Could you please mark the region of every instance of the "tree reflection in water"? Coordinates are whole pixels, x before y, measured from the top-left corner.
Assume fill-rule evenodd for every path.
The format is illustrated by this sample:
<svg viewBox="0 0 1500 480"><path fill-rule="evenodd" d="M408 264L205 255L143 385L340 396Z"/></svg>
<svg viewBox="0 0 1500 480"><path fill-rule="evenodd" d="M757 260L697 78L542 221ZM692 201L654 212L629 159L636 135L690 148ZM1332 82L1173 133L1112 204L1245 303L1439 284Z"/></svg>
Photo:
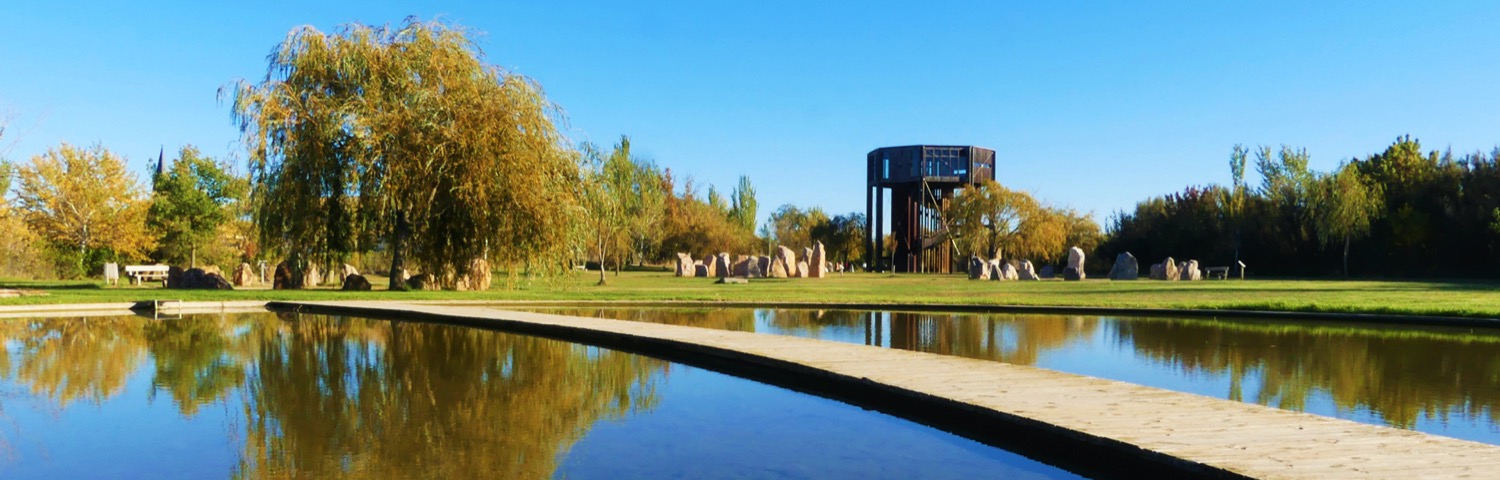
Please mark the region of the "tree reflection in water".
<svg viewBox="0 0 1500 480"><path fill-rule="evenodd" d="M1120 361L1122 356L1135 365L1111 366L1108 370L1162 371L1179 379L1222 376L1228 380L1230 391L1218 393L1226 398L1303 412L1313 400L1327 398L1338 411L1329 413L1348 418L1358 411L1370 411L1384 424L1413 430L1424 417L1447 425L1451 420L1483 425L1496 444L1500 433L1500 336L1493 332L1284 322L1063 316L1059 315L1000 315L813 310L737 309L535 309L546 312L810 337L1028 365L1038 364L1042 355L1077 347L1077 354L1103 358L1100 352L1118 351L1120 355L1097 361Z"/></svg>
<svg viewBox="0 0 1500 480"><path fill-rule="evenodd" d="M158 321L136 318L62 318L0 322L0 374L60 409L75 401L103 402L120 393L128 377L149 357L154 363L153 393L167 392L184 416L194 416L200 407L238 394L245 418L244 449L234 476L241 478L444 478L459 477L534 478L551 476L561 456L596 422L655 405L655 384L668 369L665 361L557 341L458 327L312 316L284 316L281 322L267 321L264 313Z"/></svg>

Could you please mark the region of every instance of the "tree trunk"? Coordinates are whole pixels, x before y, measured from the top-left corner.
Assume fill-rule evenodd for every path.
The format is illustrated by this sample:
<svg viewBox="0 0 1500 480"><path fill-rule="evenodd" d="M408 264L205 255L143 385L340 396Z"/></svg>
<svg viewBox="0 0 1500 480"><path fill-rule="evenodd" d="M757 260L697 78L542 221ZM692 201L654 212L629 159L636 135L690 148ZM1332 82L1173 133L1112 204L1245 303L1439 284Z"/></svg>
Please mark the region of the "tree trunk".
<svg viewBox="0 0 1500 480"><path fill-rule="evenodd" d="M196 245L192 245L190 248L190 268L196 268Z"/></svg>
<svg viewBox="0 0 1500 480"><path fill-rule="evenodd" d="M597 248L599 256L599 262L598 266L600 274L598 285L605 285L607 281L605 257L605 242L602 234L599 239L598 248Z"/></svg>
<svg viewBox="0 0 1500 480"><path fill-rule="evenodd" d="M401 277L401 273L404 268L403 248L405 238L409 229L404 210L397 210L395 224L392 232L391 247L392 255L389 276L388 290L403 291L407 289L405 282Z"/></svg>
<svg viewBox="0 0 1500 480"><path fill-rule="evenodd" d="M1347 279L1349 276L1348 259L1351 239L1349 235L1345 235L1345 239L1343 253L1343 269L1344 277Z"/></svg>

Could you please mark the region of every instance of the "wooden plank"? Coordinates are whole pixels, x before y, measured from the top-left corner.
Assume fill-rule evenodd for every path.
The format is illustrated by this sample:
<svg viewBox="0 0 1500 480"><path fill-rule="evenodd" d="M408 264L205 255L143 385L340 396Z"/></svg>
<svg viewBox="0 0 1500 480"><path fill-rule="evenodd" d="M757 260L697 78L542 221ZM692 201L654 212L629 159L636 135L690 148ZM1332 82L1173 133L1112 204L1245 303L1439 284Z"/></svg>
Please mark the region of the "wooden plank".
<svg viewBox="0 0 1500 480"><path fill-rule="evenodd" d="M1061 439L1134 457L1196 474L1266 478L1472 478L1495 471L1500 462L1498 446L1100 379L996 362L802 338L603 319L482 308L366 302L272 302L272 307L495 326L524 331L562 332L578 337L623 339L692 352L709 360L739 362L797 375L816 375L819 381L839 381L851 386L867 386L959 415L1001 419L1045 431Z"/></svg>

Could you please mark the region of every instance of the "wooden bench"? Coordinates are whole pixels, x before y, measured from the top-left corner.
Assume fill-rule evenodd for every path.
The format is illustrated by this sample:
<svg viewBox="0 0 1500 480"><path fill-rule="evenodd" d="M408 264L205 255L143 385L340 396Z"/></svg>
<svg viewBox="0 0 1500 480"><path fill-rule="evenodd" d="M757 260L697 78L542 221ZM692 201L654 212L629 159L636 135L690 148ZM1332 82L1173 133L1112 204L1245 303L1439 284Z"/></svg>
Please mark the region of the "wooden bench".
<svg viewBox="0 0 1500 480"><path fill-rule="evenodd" d="M126 275L130 277L132 285L138 285L145 281L163 281L167 279L170 266L159 265L128 265L124 267Z"/></svg>
<svg viewBox="0 0 1500 480"><path fill-rule="evenodd" d="M1227 266L1219 266L1215 267L1208 267L1204 269L1207 273L1207 275L1210 279L1217 278L1222 280L1227 279L1227 276L1231 267Z"/></svg>

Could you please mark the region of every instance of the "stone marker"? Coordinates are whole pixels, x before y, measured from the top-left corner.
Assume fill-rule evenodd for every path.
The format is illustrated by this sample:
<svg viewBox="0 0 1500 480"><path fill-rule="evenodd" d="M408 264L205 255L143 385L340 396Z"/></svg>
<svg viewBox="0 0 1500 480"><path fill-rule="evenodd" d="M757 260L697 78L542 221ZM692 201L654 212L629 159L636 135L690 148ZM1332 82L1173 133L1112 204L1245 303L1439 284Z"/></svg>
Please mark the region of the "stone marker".
<svg viewBox="0 0 1500 480"><path fill-rule="evenodd" d="M797 264L797 272L795 276L798 278L807 278L809 275L809 271L810 267L805 260L799 260Z"/></svg>
<svg viewBox="0 0 1500 480"><path fill-rule="evenodd" d="M1053 265L1043 265L1039 272L1039 277L1043 279L1051 279L1055 277L1055 271Z"/></svg>
<svg viewBox="0 0 1500 480"><path fill-rule="evenodd" d="M702 262L706 270L706 277L720 277L719 273L721 269L718 260L718 256L714 255L707 255Z"/></svg>
<svg viewBox="0 0 1500 480"><path fill-rule="evenodd" d="M1111 270L1109 276L1111 280L1138 280L1138 263L1135 257L1127 251L1117 255L1114 265Z"/></svg>
<svg viewBox="0 0 1500 480"><path fill-rule="evenodd" d="M1019 274L1016 268L1009 262L1000 262L1001 264L999 278L1001 280L1019 280Z"/></svg>
<svg viewBox="0 0 1500 480"><path fill-rule="evenodd" d="M753 276L756 277L768 277L772 261L770 256L756 256L756 269Z"/></svg>
<svg viewBox="0 0 1500 480"><path fill-rule="evenodd" d="M1179 270L1177 262L1171 257L1167 257L1162 263L1163 267L1162 272L1163 280L1171 281L1175 281L1179 280Z"/></svg>
<svg viewBox="0 0 1500 480"><path fill-rule="evenodd" d="M708 266L701 262L695 262L694 267L694 277L705 278L709 277L709 271Z"/></svg>

